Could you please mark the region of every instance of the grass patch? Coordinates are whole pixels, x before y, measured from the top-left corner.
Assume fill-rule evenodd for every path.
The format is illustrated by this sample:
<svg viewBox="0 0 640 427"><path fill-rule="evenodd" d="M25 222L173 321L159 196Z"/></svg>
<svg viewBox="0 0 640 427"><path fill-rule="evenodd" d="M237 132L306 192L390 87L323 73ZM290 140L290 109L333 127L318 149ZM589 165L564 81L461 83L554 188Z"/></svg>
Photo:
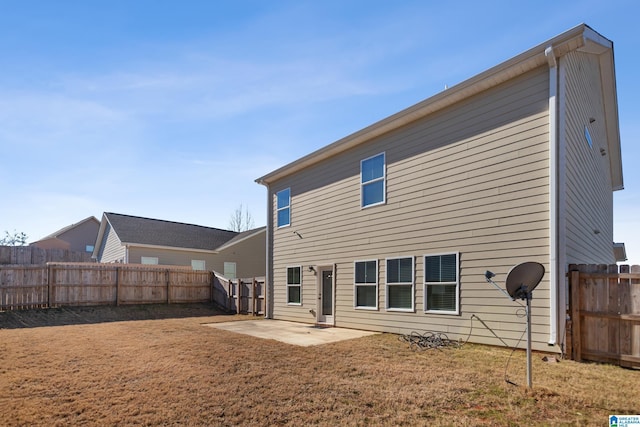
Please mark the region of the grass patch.
<svg viewBox="0 0 640 427"><path fill-rule="evenodd" d="M521 386L506 384L503 373L511 350L467 344L463 348L414 352L395 335L384 334L314 347L299 347L201 326L205 323L248 318L244 316L221 316L205 308L170 308L176 311L172 317L165 306L161 315L130 310L137 320L115 321L113 308L109 308L108 321L99 322L99 308L77 312L84 321L66 325L54 319L39 324L26 312L21 312L21 322L30 326L4 328L0 315L0 320L0 400L0 425L17 425L245 425L605 425L610 414L640 414L640 372L607 365L563 361L555 364L543 363L541 354L533 353L533 389L527 389L525 352L516 352L509 364L509 378ZM126 320L126 306L119 315ZM31 313L41 319L49 315Z"/></svg>

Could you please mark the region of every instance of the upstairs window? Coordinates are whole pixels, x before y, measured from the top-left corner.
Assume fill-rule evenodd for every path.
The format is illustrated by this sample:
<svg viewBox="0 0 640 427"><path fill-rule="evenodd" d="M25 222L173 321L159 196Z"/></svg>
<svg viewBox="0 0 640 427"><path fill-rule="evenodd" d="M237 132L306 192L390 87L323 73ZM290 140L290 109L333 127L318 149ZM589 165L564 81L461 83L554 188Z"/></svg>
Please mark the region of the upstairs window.
<svg viewBox="0 0 640 427"><path fill-rule="evenodd" d="M282 190L277 193L277 226L279 227L290 226L290 207L291 203L290 196L290 188Z"/></svg>
<svg viewBox="0 0 640 427"><path fill-rule="evenodd" d="M402 257L400 258L390 258L386 260L386 275L387 301L386 306L387 310L400 311L414 311L414 257Z"/></svg>
<svg viewBox="0 0 640 427"><path fill-rule="evenodd" d="M369 260L367 261L356 261L354 266L355 270L355 308L372 309L378 309L378 288L377 284L378 280L378 260Z"/></svg>
<svg viewBox="0 0 640 427"><path fill-rule="evenodd" d="M287 267L287 303L293 305L301 305L301 266L295 267Z"/></svg>
<svg viewBox="0 0 640 427"><path fill-rule="evenodd" d="M447 314L459 314L459 253L447 253L449 254L427 255L424 257L425 281L425 287L424 292L425 300L424 304L425 312L429 312Z"/></svg>
<svg viewBox="0 0 640 427"><path fill-rule="evenodd" d="M367 207L385 203L385 152L361 161L361 207Z"/></svg>

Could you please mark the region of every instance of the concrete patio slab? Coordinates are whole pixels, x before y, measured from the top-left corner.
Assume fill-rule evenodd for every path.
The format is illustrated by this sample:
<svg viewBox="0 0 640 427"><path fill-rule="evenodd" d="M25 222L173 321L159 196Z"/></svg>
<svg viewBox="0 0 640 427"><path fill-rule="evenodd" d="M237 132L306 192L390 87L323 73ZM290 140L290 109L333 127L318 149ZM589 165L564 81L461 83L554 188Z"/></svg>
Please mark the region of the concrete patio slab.
<svg viewBox="0 0 640 427"><path fill-rule="evenodd" d="M262 319L260 320L251 320L204 324L207 326L228 331L244 334L265 339L273 339L286 343L301 346L309 346L318 345L367 336L377 334L377 332L365 331L351 329L331 327L320 327L309 324L269 319Z"/></svg>

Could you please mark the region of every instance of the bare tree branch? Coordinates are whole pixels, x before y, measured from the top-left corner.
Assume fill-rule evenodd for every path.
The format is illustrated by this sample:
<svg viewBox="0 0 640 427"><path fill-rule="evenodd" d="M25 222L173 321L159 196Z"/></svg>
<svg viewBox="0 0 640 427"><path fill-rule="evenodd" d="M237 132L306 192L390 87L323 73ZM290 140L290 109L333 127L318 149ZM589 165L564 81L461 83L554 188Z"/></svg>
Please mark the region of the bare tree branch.
<svg viewBox="0 0 640 427"><path fill-rule="evenodd" d="M233 231L241 232L246 231L254 227L254 221L250 213L247 208L243 208L242 203L231 215L229 224L229 228Z"/></svg>

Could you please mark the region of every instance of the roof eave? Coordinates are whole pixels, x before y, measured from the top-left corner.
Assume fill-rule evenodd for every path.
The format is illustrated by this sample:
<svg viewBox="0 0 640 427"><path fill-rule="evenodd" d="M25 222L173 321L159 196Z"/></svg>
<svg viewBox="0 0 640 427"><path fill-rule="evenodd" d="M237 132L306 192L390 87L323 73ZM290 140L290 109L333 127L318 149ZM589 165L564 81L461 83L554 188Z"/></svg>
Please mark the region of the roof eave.
<svg viewBox="0 0 640 427"><path fill-rule="evenodd" d="M266 233L266 227L258 227L260 228L256 228L254 232L248 234L242 238L237 240L230 243L225 243L215 249L219 252L228 248L236 245L240 243L256 236L262 233Z"/></svg>
<svg viewBox="0 0 640 427"><path fill-rule="evenodd" d="M612 187L614 191L621 190L624 188L620 134L616 83L615 74L614 56L613 49L610 49L600 56L600 61L603 91L603 97L605 117L605 123L608 152L608 156L610 164Z"/></svg>
<svg viewBox="0 0 640 427"><path fill-rule="evenodd" d="M134 247L139 248L143 248L156 249L177 251L184 252L198 252L212 254L216 254L220 251L212 249L203 249L182 247L159 245L148 244L128 242L121 242L121 245L131 248Z"/></svg>
<svg viewBox="0 0 640 427"><path fill-rule="evenodd" d="M93 251L91 257L93 259L97 259L100 249L106 228L107 221L109 221L105 213L103 213L95 243Z"/></svg>

